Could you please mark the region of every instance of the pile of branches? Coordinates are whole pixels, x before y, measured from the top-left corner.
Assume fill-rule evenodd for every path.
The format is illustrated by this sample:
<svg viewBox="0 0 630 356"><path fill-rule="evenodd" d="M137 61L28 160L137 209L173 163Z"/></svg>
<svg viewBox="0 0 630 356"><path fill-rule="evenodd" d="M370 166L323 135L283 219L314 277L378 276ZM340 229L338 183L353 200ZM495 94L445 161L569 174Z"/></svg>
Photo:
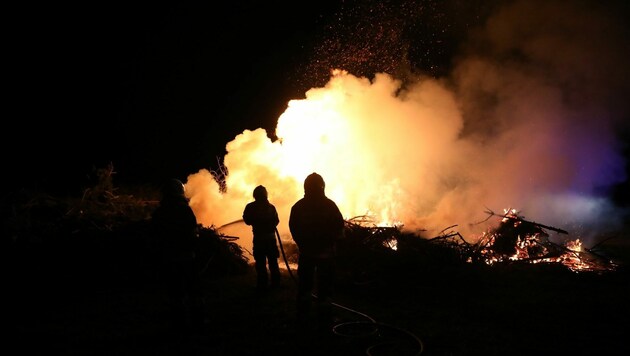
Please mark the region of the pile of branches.
<svg viewBox="0 0 630 356"><path fill-rule="evenodd" d="M563 245L551 241L548 231L553 231L559 234L569 235L565 230L531 221L525 219L513 210L508 210L505 214L499 215L487 209L488 218L495 216L502 218L500 224L486 233L475 243L469 243L457 232L443 230L441 234L428 240L431 242L452 248L458 251L461 258L470 263L498 264L537 263L554 263L563 265L573 271L614 271L617 266L614 262L596 252L594 247L589 249L579 245L579 240L570 241ZM446 229L456 227L452 226Z"/></svg>
<svg viewBox="0 0 630 356"><path fill-rule="evenodd" d="M398 226L378 226L369 216L360 216L346 220L343 238L337 244L337 257L338 272L340 280L347 280L356 285L376 285L381 282L387 281L396 276L401 276L401 272L417 270L418 263L428 263L424 256L434 257L440 254L429 253L426 248L427 244L426 240L414 235L403 233Z"/></svg>
<svg viewBox="0 0 630 356"><path fill-rule="evenodd" d="M3 201L3 212L6 220L3 225L4 235L9 237L16 243L25 244L34 243L57 238L61 238L65 235L99 235L106 232L112 232L126 227L131 224L147 220L155 208L159 204L157 191L148 191L141 197L131 194L121 194L112 182L112 177L115 173L111 164L107 167L94 170L96 178L94 184L84 189L80 197L70 195L59 197L40 191L20 190L12 193L8 198Z"/></svg>
<svg viewBox="0 0 630 356"><path fill-rule="evenodd" d="M401 233L398 227L389 227L377 226L374 220L368 216L358 216L345 221L344 236L343 240L345 244L354 247L361 246L367 249L385 252L396 248L396 245Z"/></svg>
<svg viewBox="0 0 630 356"><path fill-rule="evenodd" d="M248 269L248 260L243 249L236 241L238 237L229 236L218 233L214 227L207 227L199 226L199 254L198 258L203 265L201 267L202 274L209 277L246 273Z"/></svg>
<svg viewBox="0 0 630 356"><path fill-rule="evenodd" d="M396 266L424 264L426 266L441 265L482 264L486 265L501 264L529 264L542 263L563 266L574 272L597 271L595 272L614 271L617 266L613 261L598 253L595 246L590 249L580 245L579 240L560 244L550 240L549 231L568 235L567 231L554 227L527 220L512 210L500 216L488 209L489 218L495 216L500 217L501 221L497 226L486 233L474 243L469 242L458 232L453 229L458 225L451 226L441 231L437 236L429 238L409 233L403 233L399 227L377 227L369 217L361 216L346 221L345 234L343 241L339 245L340 260L348 262L348 266L367 269L377 259L381 267L388 261L395 261Z"/></svg>
<svg viewBox="0 0 630 356"><path fill-rule="evenodd" d="M6 253L14 259L18 256L30 257L35 260L22 263L47 264L33 251L41 251L41 255L57 260L72 258L92 265L106 261L107 265L120 264L116 268L134 268L144 263L148 269L157 263L158 253L150 217L159 204L159 190L148 186L143 190L134 189L134 194L123 194L113 183L114 170L111 164L107 167L94 170L95 179L93 185L85 188L79 197L71 196L58 197L39 191L17 191L3 201L2 210L5 217L2 227ZM239 273L247 270L247 259L234 237L224 236L211 227L203 227L199 225L199 252L206 276Z"/></svg>
<svg viewBox="0 0 630 356"><path fill-rule="evenodd" d="M366 216L359 216L346 221L343 240L339 243L341 255L353 256L360 255L370 258L393 258L400 264L418 263L429 264L439 263L448 264L455 264L466 259L465 252L455 237L460 237L464 241L458 232L440 236L439 243L434 243L437 239L428 239L417 234L408 232L403 232L400 226L377 226L371 218Z"/></svg>

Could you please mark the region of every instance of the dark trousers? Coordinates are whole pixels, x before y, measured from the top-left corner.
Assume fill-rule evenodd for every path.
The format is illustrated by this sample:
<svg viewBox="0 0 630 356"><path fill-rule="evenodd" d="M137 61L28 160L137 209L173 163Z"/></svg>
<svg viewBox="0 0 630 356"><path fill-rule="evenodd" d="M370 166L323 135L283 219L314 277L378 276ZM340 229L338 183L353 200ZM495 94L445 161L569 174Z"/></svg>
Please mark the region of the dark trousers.
<svg viewBox="0 0 630 356"><path fill-rule="evenodd" d="M195 262L191 259L184 259L182 260L171 260L166 263L165 279L169 300L169 304L171 315L171 321L176 329L183 328L196 327L200 326L203 320L204 316L203 296L200 276L196 267Z"/></svg>
<svg viewBox="0 0 630 356"><path fill-rule="evenodd" d="M321 323L327 323L331 317L332 307L332 298L334 282L334 275L335 267L333 258L329 257L324 258L300 255L298 262L298 284L297 307L298 318L303 320L309 316L314 293L316 298L317 312L317 317Z"/></svg>
<svg viewBox="0 0 630 356"><path fill-rule="evenodd" d="M277 257L267 256L264 255L255 257L255 267L257 275L257 287L262 289L267 287L269 283L269 280L271 280L271 286L277 286L280 282L280 274L278 261ZM269 274L267 268L267 264L269 269Z"/></svg>
<svg viewBox="0 0 630 356"><path fill-rule="evenodd" d="M259 233L254 235L253 244L253 252L255 263L255 267L257 275L257 288L264 289L268 286L270 279L272 287L279 285L281 276L278 263L279 253L275 238L275 234L271 233L263 234Z"/></svg>

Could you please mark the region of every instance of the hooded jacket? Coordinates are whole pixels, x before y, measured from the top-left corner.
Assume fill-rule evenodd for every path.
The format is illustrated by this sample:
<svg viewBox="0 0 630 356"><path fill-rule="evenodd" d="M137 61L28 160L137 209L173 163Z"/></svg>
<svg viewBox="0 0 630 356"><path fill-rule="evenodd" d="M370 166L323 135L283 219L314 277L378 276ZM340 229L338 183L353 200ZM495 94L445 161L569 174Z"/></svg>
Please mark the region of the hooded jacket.
<svg viewBox="0 0 630 356"><path fill-rule="evenodd" d="M329 257L334 254L335 246L335 241L343 234L344 221L343 217L335 202L325 196L323 182L320 186L311 187L305 183L305 193L304 197L296 202L291 209L289 221L289 228L293 239L296 243L299 249L300 254L316 257Z"/></svg>

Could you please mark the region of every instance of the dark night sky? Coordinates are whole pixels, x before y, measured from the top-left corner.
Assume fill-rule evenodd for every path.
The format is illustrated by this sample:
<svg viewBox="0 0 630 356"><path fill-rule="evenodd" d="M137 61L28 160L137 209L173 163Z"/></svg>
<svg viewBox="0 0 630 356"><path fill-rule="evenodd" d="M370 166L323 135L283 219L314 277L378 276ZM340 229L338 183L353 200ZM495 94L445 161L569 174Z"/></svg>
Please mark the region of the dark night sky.
<svg viewBox="0 0 630 356"><path fill-rule="evenodd" d="M378 49L369 68L353 67L351 55L341 53L349 49L322 37L325 30L330 32L341 12L351 23L357 17L382 13L383 2L333 0L306 2L283 1L271 2L250 1L231 4L175 5L47 5L14 10L11 59L12 103L17 105L4 149L8 154L11 184L48 190L83 189L93 168L113 163L117 182L137 184L158 182L168 177L184 178L202 168L216 169L228 142L245 129L265 128L272 135L279 115L284 111L289 100L303 97L305 91L327 81L331 67L341 64L360 75L393 68L396 47ZM432 5L421 7L432 22L440 10L432 1L407 1ZM352 29L363 32L371 29Z"/></svg>
<svg viewBox="0 0 630 356"><path fill-rule="evenodd" d="M9 104L15 108L5 120L4 150L8 163L7 177L14 187L34 187L55 191L80 191L94 168L113 163L117 182L136 184L159 182L168 177L184 178L202 168L216 169L226 144L245 129L265 128L270 134L289 100L301 97L308 88L324 84L331 66L342 65L356 74L371 76L376 71L395 71L401 48L394 46L365 47L374 58L367 68L341 55L335 58L334 47L339 44L325 39L322 33L339 25L339 12L351 21L353 16L377 16L384 12L385 3L400 4L401 11L417 11L422 15L416 25L400 24L406 31L402 36L415 36L417 47L405 47L407 58L423 70L439 75L447 66L460 34L468 27L477 25L499 0L402 1L320 1L298 2L285 0L273 2L256 1L188 6L180 5L132 5L126 4L42 5L13 8L9 41ZM388 20L393 27L400 17L392 16ZM354 54L365 50L356 46ZM353 29L354 34L368 29Z"/></svg>
<svg viewBox="0 0 630 356"><path fill-rule="evenodd" d="M183 178L201 168L214 168L224 152L224 145L245 129L266 128L272 132L277 118L289 99L300 95L299 89L290 82L291 74L303 59L301 50L309 47L315 31L338 4L333 2L317 2L301 3L282 1L188 6L89 5L60 7L56 5L16 10L15 49L12 53L14 103L19 103L5 142L15 183L53 189L81 185L94 166L102 167L112 161L119 180L137 183L157 181L170 176Z"/></svg>

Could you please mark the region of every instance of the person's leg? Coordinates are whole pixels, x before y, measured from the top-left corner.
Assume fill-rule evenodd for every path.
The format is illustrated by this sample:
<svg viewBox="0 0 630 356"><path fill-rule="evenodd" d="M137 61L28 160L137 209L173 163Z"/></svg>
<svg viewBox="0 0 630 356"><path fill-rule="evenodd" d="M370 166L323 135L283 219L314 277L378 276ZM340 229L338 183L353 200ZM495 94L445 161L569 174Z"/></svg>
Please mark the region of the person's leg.
<svg viewBox="0 0 630 356"><path fill-rule="evenodd" d="M314 281L314 265L313 260L304 256L300 255L298 261L298 282L297 305L297 312L298 320L303 321L307 319L310 312L313 285Z"/></svg>
<svg viewBox="0 0 630 356"><path fill-rule="evenodd" d="M190 278L188 292L190 301L189 311L190 309L190 318L191 326L196 330L200 330L203 326L205 318L205 305L203 294L202 277L196 264L191 264L191 267L189 271Z"/></svg>
<svg viewBox="0 0 630 356"><path fill-rule="evenodd" d="M168 296L169 310L169 320L172 330L179 333L185 331L187 322L186 297L186 275L184 271L184 266L180 263L171 261L165 277Z"/></svg>
<svg viewBox="0 0 630 356"><path fill-rule="evenodd" d="M334 263L333 259L326 259L318 261L316 274L317 294L317 305L318 323L321 328L327 328L331 327L332 319L332 299L334 283Z"/></svg>
<svg viewBox="0 0 630 356"><path fill-rule="evenodd" d="M256 255L255 258L255 268L257 275L257 281L256 288L259 290L265 290L268 285L268 277L266 263L266 257L263 255Z"/></svg>
<svg viewBox="0 0 630 356"><path fill-rule="evenodd" d="M272 256L268 256L268 263L270 274L271 282L271 286L274 287L278 287L280 284L281 280L281 276L279 268L278 259L278 258Z"/></svg>

